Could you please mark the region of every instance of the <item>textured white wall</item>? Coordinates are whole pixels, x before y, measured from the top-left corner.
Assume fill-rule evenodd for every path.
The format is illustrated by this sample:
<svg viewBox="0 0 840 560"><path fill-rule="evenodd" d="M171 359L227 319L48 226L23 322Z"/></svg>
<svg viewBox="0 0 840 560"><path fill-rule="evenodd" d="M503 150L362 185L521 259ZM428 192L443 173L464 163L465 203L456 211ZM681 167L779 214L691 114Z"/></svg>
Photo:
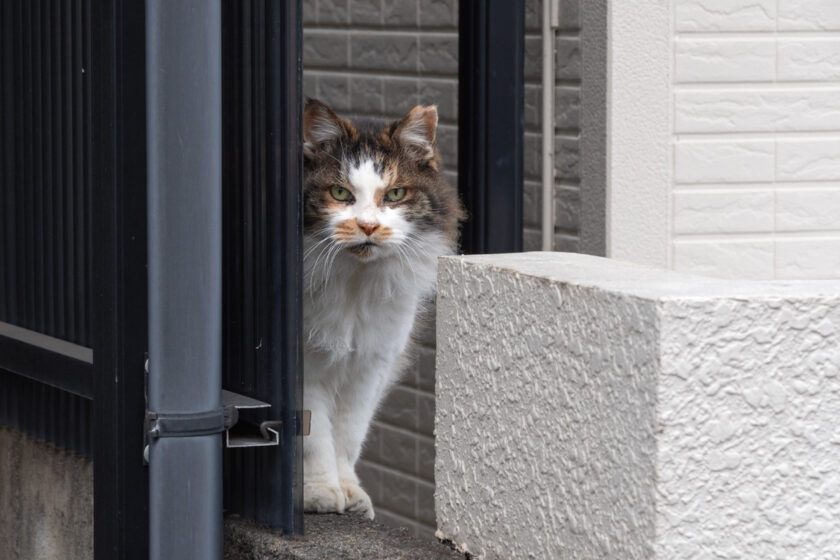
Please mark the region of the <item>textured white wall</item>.
<svg viewBox="0 0 840 560"><path fill-rule="evenodd" d="M714 280L581 255L529 253L443 259L439 270L436 501L439 535L488 559L549 558L693 559L698 558L834 558L840 549L840 443L835 428L840 412L840 282L761 283Z"/></svg>
<svg viewBox="0 0 840 560"><path fill-rule="evenodd" d="M597 63L589 66L584 49L583 84L608 81L606 124L586 120L603 100L583 97L583 139L590 135L589 127L607 130L607 153L585 152L583 184L601 179L591 168L606 168L608 256L723 278L778 279L840 278L840 0L636 0L632 2L610 1L608 27L603 37L609 49L605 72ZM602 10L597 3L582 3L583 21Z"/></svg>

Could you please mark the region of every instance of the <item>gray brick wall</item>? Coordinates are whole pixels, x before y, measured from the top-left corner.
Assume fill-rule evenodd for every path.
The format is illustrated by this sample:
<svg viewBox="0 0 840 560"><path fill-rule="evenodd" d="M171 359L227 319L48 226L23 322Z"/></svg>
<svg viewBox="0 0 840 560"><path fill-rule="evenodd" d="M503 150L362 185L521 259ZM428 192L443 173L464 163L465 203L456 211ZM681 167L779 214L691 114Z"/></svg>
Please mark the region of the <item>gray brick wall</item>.
<svg viewBox="0 0 840 560"><path fill-rule="evenodd" d="M458 71L457 0L304 0L304 94L323 100L342 114L399 118L417 104L438 104L440 120L438 139L448 179L457 184L457 75ZM434 323L424 330L415 361L383 405L374 422L358 470L363 483L375 503L377 518L385 523L408 527L419 537L432 537L435 529L434 500L434 370L435 356ZM554 93L558 110L555 126L557 142L557 170L556 249L576 252L579 245L579 136L580 65L578 0L563 0L563 26L558 34L557 79ZM540 223L541 35L541 0L526 0L526 120L524 232L526 250L539 249Z"/></svg>
<svg viewBox="0 0 840 560"><path fill-rule="evenodd" d="M561 0L561 25L556 37L555 77L554 95L556 110L555 124L555 250L578 252L580 247L580 100L581 78L580 25L578 0ZM542 198L541 174L542 102L541 72L542 64L542 0L526 0L525 75L525 143L524 166L525 183L524 190L524 250L540 250L540 238Z"/></svg>

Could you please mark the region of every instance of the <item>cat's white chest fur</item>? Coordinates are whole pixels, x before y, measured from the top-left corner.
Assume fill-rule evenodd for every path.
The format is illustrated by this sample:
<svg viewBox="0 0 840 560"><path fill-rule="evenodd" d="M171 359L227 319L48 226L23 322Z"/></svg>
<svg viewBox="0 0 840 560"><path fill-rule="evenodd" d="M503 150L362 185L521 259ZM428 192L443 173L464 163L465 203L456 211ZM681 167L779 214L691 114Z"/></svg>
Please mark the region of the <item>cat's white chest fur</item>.
<svg viewBox="0 0 840 560"><path fill-rule="evenodd" d="M310 353L322 355L323 359L331 361L369 356L378 359L399 355L404 348L411 330L420 298L430 294L434 283L435 263L429 259L420 259L410 268L393 258L367 264L357 263L352 256L342 255L336 259L330 278L310 278L312 289L307 289L304 304L305 350Z"/></svg>
<svg viewBox="0 0 840 560"><path fill-rule="evenodd" d="M437 256L431 252L409 263L394 257L370 263L360 263L350 254L340 255L332 265L329 275L318 275L319 266L305 264L304 325L304 406L312 411L312 430L304 445L308 508L318 510L322 502L325 512L337 504L352 510L356 509L372 515L373 510L368 497L360 487L354 469L371 420L386 391L399 375L419 305L433 291ZM342 489L341 495L335 495L334 488ZM443 245L434 249L446 252Z"/></svg>

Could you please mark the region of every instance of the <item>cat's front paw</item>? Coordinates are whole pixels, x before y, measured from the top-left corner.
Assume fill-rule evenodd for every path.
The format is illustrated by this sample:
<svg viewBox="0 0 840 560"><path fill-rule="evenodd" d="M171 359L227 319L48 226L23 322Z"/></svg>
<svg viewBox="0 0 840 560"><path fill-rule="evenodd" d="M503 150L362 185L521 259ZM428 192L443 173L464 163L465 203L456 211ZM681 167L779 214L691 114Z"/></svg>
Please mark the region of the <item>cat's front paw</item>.
<svg viewBox="0 0 840 560"><path fill-rule="evenodd" d="M354 482L346 480L340 481L345 500L345 510L351 512L357 512L362 514L369 519L374 520L374 510L371 499L368 495L359 485Z"/></svg>
<svg viewBox="0 0 840 560"><path fill-rule="evenodd" d="M329 513L344 513L346 500L345 495L340 487L324 482L304 483L303 493L304 495L304 509L306 512Z"/></svg>

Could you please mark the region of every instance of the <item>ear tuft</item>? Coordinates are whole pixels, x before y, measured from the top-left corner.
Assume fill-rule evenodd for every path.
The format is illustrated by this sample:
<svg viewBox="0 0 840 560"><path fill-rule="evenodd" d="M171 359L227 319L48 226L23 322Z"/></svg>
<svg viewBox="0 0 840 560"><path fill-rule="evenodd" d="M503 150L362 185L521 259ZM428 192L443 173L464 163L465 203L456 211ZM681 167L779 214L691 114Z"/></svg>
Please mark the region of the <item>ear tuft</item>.
<svg viewBox="0 0 840 560"><path fill-rule="evenodd" d="M423 106L417 105L398 124L393 134L393 138L408 152L426 162L432 160L435 156L435 142L438 119L437 106Z"/></svg>
<svg viewBox="0 0 840 560"><path fill-rule="evenodd" d="M343 134L343 129L340 118L325 104L315 99L307 99L304 110L303 123L304 154L311 156L320 146L338 140Z"/></svg>

